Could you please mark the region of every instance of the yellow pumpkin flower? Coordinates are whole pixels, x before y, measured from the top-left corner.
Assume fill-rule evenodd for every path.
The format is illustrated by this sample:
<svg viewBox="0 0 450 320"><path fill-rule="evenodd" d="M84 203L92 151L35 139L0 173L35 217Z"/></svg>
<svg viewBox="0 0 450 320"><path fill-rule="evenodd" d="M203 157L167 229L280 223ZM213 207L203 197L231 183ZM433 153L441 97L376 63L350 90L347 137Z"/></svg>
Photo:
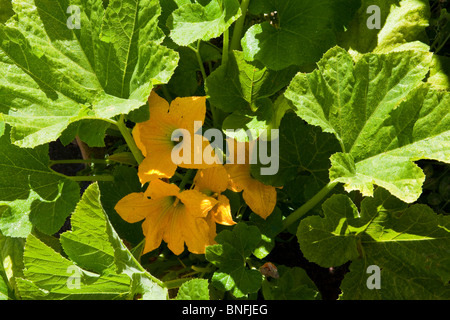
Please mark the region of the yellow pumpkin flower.
<svg viewBox="0 0 450 320"><path fill-rule="evenodd" d="M235 192L239 192L243 191L243 199L253 212L265 219L272 213L276 205L277 197L276 188L272 186L264 184L251 176L250 167L251 152L250 147L248 142L238 142L233 139L226 139L229 146L234 145L234 147L229 148L229 153L230 163L225 164L224 166L228 174L228 188ZM245 157L241 154L245 149Z"/></svg>
<svg viewBox="0 0 450 320"><path fill-rule="evenodd" d="M143 220L142 228L145 238L144 254L159 247L162 241L166 242L170 250L177 255L181 254L184 250L184 243L190 252L198 254L204 254L206 246L214 244L213 240L210 236L210 226L205 218L210 210L217 204L217 200L202 193L197 190L185 190L181 192L178 186L164 182L160 180L152 180L145 192L129 194L119 201L115 207L115 209L122 218L130 223L134 223Z"/></svg>
<svg viewBox="0 0 450 320"><path fill-rule="evenodd" d="M206 97L196 97L176 98L170 104L153 91L152 91L148 100L150 112L150 119L144 122L136 124L133 130L133 136L136 144L143 154L145 158L139 166L138 175L142 184L154 180L161 178L171 178L174 174L178 166L191 169L198 169L210 167L219 161L210 164L202 158L208 147L214 160L213 148L210 145L208 140L195 132L203 125L206 112ZM183 134L183 141L179 143L172 140L172 135L175 130L182 130L187 134ZM181 163L175 163L172 159L172 152L175 146L180 147L179 158L183 159ZM185 149L190 150L190 154L184 154Z"/></svg>
<svg viewBox="0 0 450 320"><path fill-rule="evenodd" d="M194 190L197 190L217 200L217 203L209 213L207 217L207 220L210 225L211 239L214 239L216 235L216 223L229 226L236 224L233 220L231 213L230 203L228 198L221 193L227 190L228 186L228 174L223 165L210 168L198 170L194 180Z"/></svg>

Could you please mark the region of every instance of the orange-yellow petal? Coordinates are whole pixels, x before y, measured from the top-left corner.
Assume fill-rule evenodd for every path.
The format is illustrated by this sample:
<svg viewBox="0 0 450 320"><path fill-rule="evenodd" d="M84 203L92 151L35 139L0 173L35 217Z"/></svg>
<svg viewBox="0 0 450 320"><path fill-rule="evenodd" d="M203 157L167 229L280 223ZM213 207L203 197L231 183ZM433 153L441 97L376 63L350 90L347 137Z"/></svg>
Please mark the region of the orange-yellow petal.
<svg viewBox="0 0 450 320"><path fill-rule="evenodd" d="M152 91L148 99L149 108L150 114L150 120L154 120L156 121L159 119L166 117L170 107L168 102L163 98L158 95L155 91Z"/></svg>
<svg viewBox="0 0 450 320"><path fill-rule="evenodd" d="M147 151L145 146L141 139L140 128L139 124L136 124L132 131L132 135L137 146L141 151L144 157L148 156L147 155Z"/></svg>
<svg viewBox="0 0 450 320"><path fill-rule="evenodd" d="M200 126L203 125L206 113L206 96L200 97L183 97L174 99L171 103L169 113L171 118L176 121L180 128L186 129L190 131L194 129L194 121L200 122Z"/></svg>
<svg viewBox="0 0 450 320"><path fill-rule="evenodd" d="M210 245L215 244L214 240L210 238L210 227L205 218L196 218L192 219L186 219L183 230L185 238L185 241L189 251L196 254L204 254L206 250L206 246Z"/></svg>
<svg viewBox="0 0 450 320"><path fill-rule="evenodd" d="M149 200L153 203L153 210L148 211L148 217L144 221L142 225L143 232L145 237L145 244L143 253L146 253L155 249L159 247L164 237L164 234L170 226L173 215L172 210L173 212L174 207L173 205L174 201L169 197L165 197L161 198Z"/></svg>
<svg viewBox="0 0 450 320"><path fill-rule="evenodd" d="M275 187L271 186L265 185L259 181L253 179L243 191L243 197L248 206L252 209L252 211L260 216L265 219L272 213L275 207L277 195Z"/></svg>
<svg viewBox="0 0 450 320"><path fill-rule="evenodd" d="M162 178L171 178L174 174L177 168L177 167L171 160L170 155L168 158L162 156L154 156L146 157L139 166L138 170L138 174L141 184L145 184L147 182Z"/></svg>
<svg viewBox="0 0 450 320"><path fill-rule="evenodd" d="M196 175L194 179L194 183L195 185L194 189L198 190L202 192L207 191L211 191L215 193L219 193L223 192L227 189L228 185L228 174L225 168L221 165L222 166L215 166L210 168L198 170Z"/></svg>
<svg viewBox="0 0 450 320"><path fill-rule="evenodd" d="M165 182L160 180L155 180L151 182L150 182L145 193L146 196L151 198L152 199L156 199L164 197L176 196L178 195L180 190L179 187L174 184Z"/></svg>
<svg viewBox="0 0 450 320"><path fill-rule="evenodd" d="M184 244L186 244L190 252L200 254L205 253L206 246L211 244L209 225L204 218L200 218L194 217L188 212L188 208L180 202L175 202L169 197L152 200L159 204L159 211L156 211L143 222L143 231L146 237L146 241L144 249L144 254L159 247L162 240L167 243L168 248L175 254L178 255L184 251Z"/></svg>
<svg viewBox="0 0 450 320"><path fill-rule="evenodd" d="M230 226L236 224L232 217L230 203L228 198L224 195L219 195L218 197L218 201L217 205L213 208L210 214L212 215L215 222L219 224Z"/></svg>
<svg viewBox="0 0 450 320"><path fill-rule="evenodd" d="M186 190L176 195L186 207L188 213L194 217L205 217L212 208L217 204L217 200L202 193L196 190Z"/></svg>
<svg viewBox="0 0 450 320"><path fill-rule="evenodd" d="M224 167L228 174L228 188L235 192L241 192L246 186L251 179L250 172L250 165L246 164L225 164Z"/></svg>
<svg viewBox="0 0 450 320"><path fill-rule="evenodd" d="M235 192L239 192L243 190L243 197L248 206L257 214L264 219L272 213L276 204L276 198L277 196L275 187L263 184L263 183L251 177L250 172L250 164L227 164L225 167L229 175L229 189Z"/></svg>
<svg viewBox="0 0 450 320"><path fill-rule="evenodd" d="M115 209L122 219L130 223L134 223L142 220L147 217L149 210L152 210L153 206L152 202L146 197L144 193L131 193L123 198L116 204Z"/></svg>

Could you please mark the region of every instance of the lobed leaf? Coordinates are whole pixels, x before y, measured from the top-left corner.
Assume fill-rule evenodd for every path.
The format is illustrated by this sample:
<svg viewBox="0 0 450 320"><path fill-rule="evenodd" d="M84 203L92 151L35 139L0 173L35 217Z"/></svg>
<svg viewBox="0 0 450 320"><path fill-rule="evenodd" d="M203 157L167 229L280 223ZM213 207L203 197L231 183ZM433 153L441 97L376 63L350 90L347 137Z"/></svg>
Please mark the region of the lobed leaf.
<svg viewBox="0 0 450 320"><path fill-rule="evenodd" d="M249 28L242 40L242 44L245 59L250 61L257 60L269 68L275 70L280 70L292 65L302 66L314 63L319 60L323 53L336 44L336 31L341 30L349 21L360 5L360 0L343 1L339 0L300 1L288 0L260 0L251 2L250 9L253 13L276 13L275 22L271 23L267 21Z"/></svg>
<svg viewBox="0 0 450 320"><path fill-rule="evenodd" d="M208 286L209 285L208 280L204 279L192 279L182 284L178 291L176 299L179 300L209 300L210 298Z"/></svg>
<svg viewBox="0 0 450 320"><path fill-rule="evenodd" d="M0 25L0 110L5 122L12 126L11 136L12 142L22 147L34 147L57 139L70 124L87 119L110 122L117 115L129 113L144 105L154 85L168 82L178 62L178 54L161 45L164 35L157 25L160 7L158 2L147 0L110 1L106 11L101 0L64 0L55 5L54 1L25 0L12 2L16 15L5 25ZM100 137L92 144L101 146L105 128L100 126ZM81 14L67 14L68 6L76 6ZM79 21L78 27L73 25L74 19Z"/></svg>
<svg viewBox="0 0 450 320"><path fill-rule="evenodd" d="M318 64L319 69L309 74L298 74L291 83L286 93L286 97L291 100L297 109L297 114L309 123L321 127L322 131L334 134L341 146L342 153L334 154L331 158L330 180L344 183L347 191L358 190L365 196L371 196L375 184L383 187L402 200L408 202L413 202L418 199L425 176L419 167L412 162L422 159L431 159L450 163L450 119L448 107L450 97L448 93L435 91L422 82L429 69L431 54L418 51L393 52L386 54L365 54L355 64L350 55L343 49L336 47L327 52Z"/></svg>
<svg viewBox="0 0 450 320"><path fill-rule="evenodd" d="M210 0L208 1L182 4L178 9L174 10L167 21L167 25L170 30L170 37L175 43L181 46L186 46L198 40L208 41L213 38L219 37L223 32L229 28L231 24L241 16L240 3L236 0Z"/></svg>
<svg viewBox="0 0 450 320"><path fill-rule="evenodd" d="M255 292L260 288L262 280L262 275L258 270L246 269L246 260L259 245L261 238L261 234L256 226L248 226L244 223L239 223L231 230L224 230L215 237L218 244L206 247L206 259L219 268L213 275L211 282L216 288L225 291L230 291L237 298L242 297L250 293Z"/></svg>
<svg viewBox="0 0 450 320"><path fill-rule="evenodd" d="M334 195L323 204L324 217L315 216L307 217L301 221L297 234L301 249L307 259L326 267L337 266L351 260L350 272L345 277L341 288L343 292L341 299L448 299L450 295L448 284L450 277L448 247L450 243L450 217L435 214L430 208L424 205L407 206L384 190L378 187L373 198L366 198L362 201L360 212L350 199L343 195ZM381 286L377 289L370 289L366 282L369 276L367 268L373 264L381 269Z"/></svg>
<svg viewBox="0 0 450 320"><path fill-rule="evenodd" d="M4 236L26 238L34 225L41 231L48 234L54 234L60 229L66 219L74 209L79 199L80 189L77 183L65 178L48 168L49 159L48 154L48 145L37 147L33 149L19 148L11 143L9 136L10 129L7 128L6 134L0 137L0 213L0 229Z"/></svg>
<svg viewBox="0 0 450 320"><path fill-rule="evenodd" d="M142 268L125 246L112 227L101 205L98 184L92 184L87 189L72 216L73 231L64 232L61 236L61 244L68 259L56 252L34 236L29 234L25 247L24 258L25 269L23 278L18 278L19 293L24 299L122 299L140 294L146 299L167 299L167 290L154 281L153 277Z"/></svg>

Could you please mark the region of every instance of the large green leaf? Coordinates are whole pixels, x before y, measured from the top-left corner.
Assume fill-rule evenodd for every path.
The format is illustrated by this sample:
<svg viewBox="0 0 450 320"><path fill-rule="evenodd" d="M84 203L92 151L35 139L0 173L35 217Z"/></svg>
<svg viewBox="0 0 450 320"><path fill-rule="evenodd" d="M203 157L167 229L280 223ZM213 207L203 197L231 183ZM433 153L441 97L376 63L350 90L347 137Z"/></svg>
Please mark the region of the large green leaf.
<svg viewBox="0 0 450 320"><path fill-rule="evenodd" d="M9 127L4 135L0 139L0 230L5 236L26 238L34 226L44 233L51 234L56 233L62 226L66 218L74 209L79 199L80 190L78 184L60 175L48 168L49 159L48 154L48 145L40 146L34 149L20 148L10 143Z"/></svg>
<svg viewBox="0 0 450 320"><path fill-rule="evenodd" d="M224 291L230 291L237 298L242 297L250 293L255 292L261 287L262 279L261 273L257 270L251 270L246 267L246 260L258 246L261 240L261 234L256 226L248 226L244 223L239 223L231 230L224 230L217 235L215 239L219 244L206 247L206 259L219 268L213 275L211 282L217 288Z"/></svg>
<svg viewBox="0 0 450 320"><path fill-rule="evenodd" d="M340 34L339 45L358 53L367 53L371 52L380 53L386 53L391 51L410 50L423 50L428 51L427 40L425 29L428 26L430 14L429 1L419 0L380 0L376 1L368 0L362 0L362 5L349 25L345 33ZM371 25L378 21L380 29ZM379 16L377 11L370 11L375 4L375 10L379 10Z"/></svg>
<svg viewBox="0 0 450 320"><path fill-rule="evenodd" d="M336 44L336 31L342 29L360 6L360 0L308 0L304 1L286 0L258 0L251 2L250 10L256 14L276 12L277 17L275 23L264 22L253 26L247 31L242 41L242 45L246 60L259 60L270 69L279 70L292 65L305 65L316 62L326 50Z"/></svg>
<svg viewBox="0 0 450 320"><path fill-rule="evenodd" d="M302 219L297 232L301 250L307 259L326 267L337 266L351 260L350 271L345 277L341 287L343 294L341 298L354 299L450 299L450 289L448 285L450 278L450 257L448 253L450 242L450 217L436 214L426 205L414 205L405 209L405 204L392 196L385 190L378 188L373 198L364 198L359 211L346 195L334 195L323 204L324 217L313 216ZM369 266L379 266L380 285L378 289L367 286L367 282L371 282Z"/></svg>
<svg viewBox="0 0 450 320"><path fill-rule="evenodd" d="M268 69L260 64L246 62L242 52L238 51L233 51L227 64L221 66L212 73L206 80L206 91L212 104L226 112L233 112L237 111L246 112L256 111L262 103L261 100L266 100L287 85L295 74L296 70L291 68L280 71L273 71Z"/></svg>
<svg viewBox="0 0 450 320"><path fill-rule="evenodd" d="M161 11L158 1L142 0L110 1L106 11L101 0L65 0L56 2L48 0L27 0L14 2L15 17L5 25L0 25L0 113L4 113L4 120L12 126L11 138L14 143L22 147L32 147L56 140L69 124L85 119L97 119L108 121L121 114L126 114L144 105L154 85L168 82L177 64L178 54L160 45L165 35L158 27L158 17ZM70 9L78 8L80 15ZM97 146L102 144L102 140L94 142ZM102 134L105 128L99 127Z"/></svg>
<svg viewBox="0 0 450 320"><path fill-rule="evenodd" d="M207 41L213 38L219 37L224 31L228 29L233 22L238 19L241 14L240 6L237 0L209 0L193 3L189 3L182 5L172 13L167 22L170 32L170 36L175 43L182 46L186 46L198 40L202 40Z"/></svg>
<svg viewBox="0 0 450 320"><path fill-rule="evenodd" d="M296 68L292 67L277 71L270 70L259 63L245 61L243 53L239 51L233 51L226 65L222 65L213 72L206 80L205 88L210 103L216 107L230 114L224 121L222 127L223 130L235 131L234 133L230 132L229 136L237 139L241 141L249 139L244 131L250 130L252 135L253 139L257 138L262 130L274 129L278 128L279 124L286 110L290 108L288 101L283 98L281 98L272 102L273 97L288 84L296 72Z"/></svg>
<svg viewBox="0 0 450 320"><path fill-rule="evenodd" d="M434 88L438 90L445 90L450 91L450 57L434 55L433 58L432 64L430 68L430 75L427 81Z"/></svg>
<svg viewBox="0 0 450 320"><path fill-rule="evenodd" d="M147 299L167 299L167 290L154 281L153 277L144 270L124 245L112 227L101 205L98 185L95 183L88 187L72 216L72 224L73 230L63 233L60 240L65 253L69 259L65 258L32 235L27 238L24 255L24 278L17 279L20 293L22 298L37 299L122 299L140 294Z"/></svg>
<svg viewBox="0 0 450 320"><path fill-rule="evenodd" d="M321 132L319 128L307 124L294 113L289 111L281 121L279 132L279 171L274 175L261 175L261 167L265 166L261 164L256 164L251 166L251 172L254 177L266 184L280 187L285 185L290 181L300 179L303 185L301 190L297 190L299 194L306 192L312 195L329 182L329 176L328 172L331 165L329 158L333 154L339 151L339 144L336 140L333 135Z"/></svg>
<svg viewBox="0 0 450 320"><path fill-rule="evenodd" d="M297 114L309 123L320 127L325 132L333 133L341 145L342 153L334 154L331 158L330 180L344 183L347 191L358 190L366 196L371 196L375 184L383 187L402 200L408 202L414 202L420 196L425 176L422 171L413 161L424 159L432 159L450 163L450 119L448 106L450 102L449 93L435 91L422 82L429 69L431 54L418 51L393 52L386 54L365 54L354 64L351 56L343 49L336 47L327 52L319 63L319 69L309 74L298 74L291 83L286 93L286 97L291 100L297 109Z"/></svg>

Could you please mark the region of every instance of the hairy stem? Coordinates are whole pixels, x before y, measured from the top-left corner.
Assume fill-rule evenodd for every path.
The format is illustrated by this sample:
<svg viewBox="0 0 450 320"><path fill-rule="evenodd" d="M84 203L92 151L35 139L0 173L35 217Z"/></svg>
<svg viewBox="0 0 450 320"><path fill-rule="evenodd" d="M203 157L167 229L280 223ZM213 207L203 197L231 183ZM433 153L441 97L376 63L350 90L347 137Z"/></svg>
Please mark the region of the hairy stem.
<svg viewBox="0 0 450 320"><path fill-rule="evenodd" d="M338 183L336 182L330 182L312 198L299 208L290 214L283 222L283 231L287 228L302 217L316 206L320 201L324 199L326 195L328 195Z"/></svg>
<svg viewBox="0 0 450 320"><path fill-rule="evenodd" d="M234 29L231 43L230 50L239 50L240 46L241 36L242 38L242 33L246 17L247 10L250 2L250 0L242 0L241 5L241 10L242 14L240 18L236 21L236 24Z"/></svg>
<svg viewBox="0 0 450 320"><path fill-rule="evenodd" d="M64 177L69 179L73 181L82 182L86 181L91 182L104 181L108 182L112 182L114 181L114 177L111 175L83 176L68 176L64 175Z"/></svg>
<svg viewBox="0 0 450 320"><path fill-rule="evenodd" d="M200 48L201 42L200 38L197 43L197 48L195 49L191 47L192 50L194 50L200 69L203 79L204 83L205 82L207 77L206 72L204 67L202 58L200 52Z"/></svg>
<svg viewBox="0 0 450 320"><path fill-rule="evenodd" d="M111 160L105 159L72 159L68 160L50 160L49 163L49 167L51 167L58 164L111 164L112 162Z"/></svg>
<svg viewBox="0 0 450 320"><path fill-rule="evenodd" d="M189 182L192 176L195 171L194 169L189 169L185 174L182 180L179 185L180 191L184 190L185 185Z"/></svg>
<svg viewBox="0 0 450 320"><path fill-rule="evenodd" d="M131 131L126 127L124 115L120 115L120 119L117 123L117 125L129 148L137 162L139 164L143 161L144 157L141 152L139 148L137 146L131 134Z"/></svg>
<svg viewBox="0 0 450 320"><path fill-rule="evenodd" d="M229 29L226 29L223 34L223 48L222 61L222 65L224 65L224 66L228 63L229 49Z"/></svg>

